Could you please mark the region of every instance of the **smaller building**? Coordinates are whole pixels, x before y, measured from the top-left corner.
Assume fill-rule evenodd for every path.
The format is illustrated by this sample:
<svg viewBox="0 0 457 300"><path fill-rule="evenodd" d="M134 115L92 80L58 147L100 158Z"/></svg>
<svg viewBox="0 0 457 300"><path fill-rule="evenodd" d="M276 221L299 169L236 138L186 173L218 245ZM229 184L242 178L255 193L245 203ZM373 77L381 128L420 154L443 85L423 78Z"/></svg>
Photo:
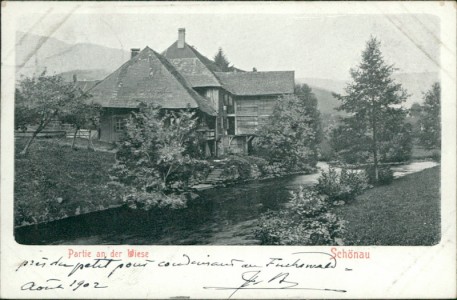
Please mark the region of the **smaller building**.
<svg viewBox="0 0 457 300"><path fill-rule="evenodd" d="M117 141L124 128L125 120L132 111L137 111L141 105L159 105L166 110L176 110L190 108L197 111L202 124L212 124L211 120L215 118L216 112L208 100L201 96L188 85L186 81L164 57L151 49L147 47L141 51L133 48L131 59L110 75L88 91L91 96L91 101L103 107L102 114L100 119L99 140L110 142Z"/></svg>

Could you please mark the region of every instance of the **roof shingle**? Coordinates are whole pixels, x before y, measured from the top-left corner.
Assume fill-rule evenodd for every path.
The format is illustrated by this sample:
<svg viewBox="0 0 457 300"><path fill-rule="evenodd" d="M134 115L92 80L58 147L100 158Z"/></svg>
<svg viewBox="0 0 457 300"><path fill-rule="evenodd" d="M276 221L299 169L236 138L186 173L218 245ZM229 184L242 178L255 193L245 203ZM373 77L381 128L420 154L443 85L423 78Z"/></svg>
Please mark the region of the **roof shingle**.
<svg viewBox="0 0 457 300"><path fill-rule="evenodd" d="M132 108L137 107L142 102L148 104L152 103L157 104L164 108L176 109L189 107L194 108L198 107L204 112L211 115L217 114L209 101L205 99L192 89L183 77L165 58L148 47L147 47L87 92L92 95L92 101L99 104L104 107L113 107Z"/></svg>
<svg viewBox="0 0 457 300"><path fill-rule="evenodd" d="M215 72L216 75L222 84L223 88L235 95L244 96L267 95L289 94L294 92L294 88L295 84L294 79L294 71L276 71L272 72Z"/></svg>
<svg viewBox="0 0 457 300"><path fill-rule="evenodd" d="M185 43L183 48L178 48L176 41L162 53L177 69L189 83L193 87L218 87L222 86L213 72L221 72L220 68L212 61L201 54L194 48Z"/></svg>

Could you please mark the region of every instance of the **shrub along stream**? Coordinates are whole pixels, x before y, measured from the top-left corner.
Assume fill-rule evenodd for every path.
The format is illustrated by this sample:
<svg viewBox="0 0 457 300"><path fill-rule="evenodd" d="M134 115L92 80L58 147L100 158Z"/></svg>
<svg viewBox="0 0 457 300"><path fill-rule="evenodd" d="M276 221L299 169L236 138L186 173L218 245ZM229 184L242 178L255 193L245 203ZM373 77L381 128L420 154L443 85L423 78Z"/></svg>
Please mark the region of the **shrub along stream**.
<svg viewBox="0 0 457 300"><path fill-rule="evenodd" d="M306 189L302 187L296 192L291 192L290 199L290 206L276 212L268 211L261 216L258 227L255 231L255 236L265 245L425 245L432 245L438 243L440 239L440 191L439 166L409 175L392 182L393 177L390 169L384 167L380 173L380 181L376 187L370 185L371 178L370 169L359 171L344 169L339 172L332 168L327 172L323 172L316 186Z"/></svg>

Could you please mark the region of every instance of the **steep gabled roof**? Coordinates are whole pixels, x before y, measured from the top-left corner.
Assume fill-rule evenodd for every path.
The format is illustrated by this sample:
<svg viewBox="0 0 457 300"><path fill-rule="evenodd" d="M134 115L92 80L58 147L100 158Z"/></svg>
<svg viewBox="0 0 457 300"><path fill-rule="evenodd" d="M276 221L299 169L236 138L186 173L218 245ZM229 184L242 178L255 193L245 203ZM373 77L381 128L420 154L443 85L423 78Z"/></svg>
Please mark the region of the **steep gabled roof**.
<svg viewBox="0 0 457 300"><path fill-rule="evenodd" d="M163 108L177 109L182 108L198 108L204 112L211 115L215 115L217 113L209 102L192 89L180 73L171 65L169 61L159 54L148 47L146 47L137 55L124 64L118 69L88 91L92 96L92 101L99 104L103 107L135 108L142 102L147 104L154 103L159 105Z"/></svg>
<svg viewBox="0 0 457 300"><path fill-rule="evenodd" d="M201 54L194 48L186 43L184 43L184 48L178 48L178 42L175 42L162 53L184 77L192 87L220 87L221 85L214 73L215 72L220 72L221 70L215 63Z"/></svg>
<svg viewBox="0 0 457 300"><path fill-rule="evenodd" d="M294 71L275 71L273 72L239 72L235 73L231 72L217 72L215 73L221 82L224 89L235 95L246 96L288 94L294 92Z"/></svg>

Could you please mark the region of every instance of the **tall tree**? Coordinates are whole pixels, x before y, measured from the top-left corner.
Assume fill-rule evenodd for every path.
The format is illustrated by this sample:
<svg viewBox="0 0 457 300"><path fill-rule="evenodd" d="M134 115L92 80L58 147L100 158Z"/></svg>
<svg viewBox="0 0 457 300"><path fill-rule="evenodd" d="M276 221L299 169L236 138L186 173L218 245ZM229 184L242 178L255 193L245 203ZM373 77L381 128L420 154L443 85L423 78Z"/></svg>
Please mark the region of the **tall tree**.
<svg viewBox="0 0 457 300"><path fill-rule="evenodd" d="M306 84L296 84L294 90L295 95L301 100L301 104L305 107L306 115L310 117L310 121L308 124L312 129L315 133L313 143L316 146L323 141L323 135L322 120L320 111L318 107L318 100L310 87ZM316 154L317 156L317 148L315 148Z"/></svg>
<svg viewBox="0 0 457 300"><path fill-rule="evenodd" d="M38 76L21 78L15 96L15 105L16 127L24 129L29 126L35 127L33 134L29 139L21 153L22 155L26 154L31 144L37 135L53 120L57 119L59 115L72 105L76 105L83 102L85 96L79 88L73 83L66 83L61 76L55 75L46 75L44 71Z"/></svg>
<svg viewBox="0 0 457 300"><path fill-rule="evenodd" d="M317 164L318 148L318 144L320 140L319 112L317 110L317 101L309 88L306 85L297 87L298 95L289 95L283 96L277 101L272 114L265 123L260 127L255 140L255 147L260 156L265 156L269 161L279 163L286 168L290 170L299 170L308 167L313 167Z"/></svg>
<svg viewBox="0 0 457 300"><path fill-rule="evenodd" d="M440 109L441 89L439 83L434 83L430 89L430 90L425 93L424 96L423 112L420 119L420 124L422 129L420 137L420 140L423 145L428 148L441 148L441 122Z"/></svg>
<svg viewBox="0 0 457 300"><path fill-rule="evenodd" d="M218 51L214 57L214 62L215 60L216 65L218 65L221 70L221 71L226 72L230 71L230 63L222 49L223 48L219 48Z"/></svg>
<svg viewBox="0 0 457 300"><path fill-rule="evenodd" d="M362 60L357 68L351 69L350 73L352 80L345 89L346 95L334 94L335 97L342 102L341 106L337 109L347 111L351 115L343 119L343 128L339 128L340 131L348 133L346 136L350 136L352 140L349 144L353 151L369 151L373 162L375 179L379 179L378 169L379 161L379 154L381 147L386 151L388 151L398 131L402 129L404 125L405 110L400 105L407 99L408 95L401 85L395 82L392 77L394 66L386 64L382 55L380 48L380 42L372 36L367 43L365 49L362 53Z"/></svg>

